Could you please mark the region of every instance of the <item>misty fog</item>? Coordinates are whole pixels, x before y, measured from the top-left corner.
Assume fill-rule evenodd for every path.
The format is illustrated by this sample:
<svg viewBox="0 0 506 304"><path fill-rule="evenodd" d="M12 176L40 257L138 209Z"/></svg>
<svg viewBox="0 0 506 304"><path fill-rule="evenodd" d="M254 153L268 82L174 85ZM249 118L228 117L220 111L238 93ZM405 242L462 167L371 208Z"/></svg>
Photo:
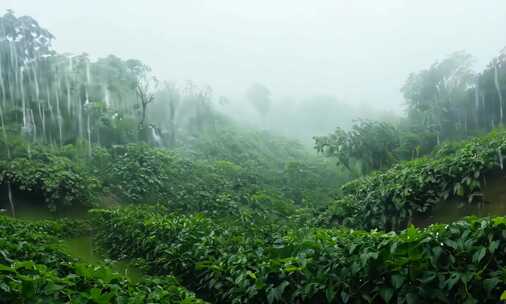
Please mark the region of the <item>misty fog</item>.
<svg viewBox="0 0 506 304"><path fill-rule="evenodd" d="M17 15L31 15L55 35L55 48L58 52L87 53L93 58L114 54L123 58L136 58L151 66L156 77L181 84L188 80L211 87L215 98L225 96L228 102L218 108L237 119L280 132L286 135L296 135L305 142L311 142L311 135L329 133L337 124L348 128L353 119L387 117L404 114L404 103L400 89L410 73L420 70L456 51L464 50L475 57L474 68L479 71L506 45L506 2L500 0L482 1L461 0L443 1L354 1L234 1L230 0L212 1L113 1L3 0L0 9L13 9ZM260 83L270 89L273 106L266 119L260 120L245 97L245 91L254 83ZM300 124L316 125L307 135L293 130ZM284 125L283 120L292 118L291 111L298 111L296 122ZM318 111L339 115L341 119L320 117ZM321 100L334 107L318 109Z"/></svg>
<svg viewBox="0 0 506 304"><path fill-rule="evenodd" d="M402 303L506 304L506 0L385 0L252 1L212 0L0 0L0 303L24 303L296 304Z"/></svg>

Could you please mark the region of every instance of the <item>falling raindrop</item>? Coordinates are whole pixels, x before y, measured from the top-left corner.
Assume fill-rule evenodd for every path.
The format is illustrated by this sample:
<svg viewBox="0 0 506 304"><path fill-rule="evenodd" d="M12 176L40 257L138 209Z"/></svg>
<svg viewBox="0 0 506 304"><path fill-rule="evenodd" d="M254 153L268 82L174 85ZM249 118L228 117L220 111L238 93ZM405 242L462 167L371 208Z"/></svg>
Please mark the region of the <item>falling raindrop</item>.
<svg viewBox="0 0 506 304"><path fill-rule="evenodd" d="M37 137L37 125L36 127L33 111L31 108L29 111L30 116L29 116L31 128L33 132L32 133L33 137L33 141L35 142Z"/></svg>
<svg viewBox="0 0 506 304"><path fill-rule="evenodd" d="M92 155L92 151L91 134L90 117L91 116L89 112L88 111L87 120L87 128L88 146L88 155L90 159Z"/></svg>
<svg viewBox="0 0 506 304"><path fill-rule="evenodd" d="M6 107L6 96L4 79L2 62L1 57L0 55L0 86L2 102L2 105L5 109Z"/></svg>
<svg viewBox="0 0 506 304"><path fill-rule="evenodd" d="M110 103L110 93L107 85L104 85L103 88L104 92L104 96L106 107L106 108L110 108L111 104Z"/></svg>
<svg viewBox="0 0 506 304"><path fill-rule="evenodd" d="M8 160L11 156L10 153L10 149L5 124L4 118L3 111L2 107L0 105L0 122L2 130L2 133L4 141L5 146L6 146Z"/></svg>
<svg viewBox="0 0 506 304"><path fill-rule="evenodd" d="M34 63L31 70L32 70L34 82L35 92L35 101L39 101L40 97L40 91L38 78L36 70L35 63Z"/></svg>
<svg viewBox="0 0 506 304"><path fill-rule="evenodd" d="M500 124L504 123L503 122L503 99L500 85L498 73L498 66L499 64L497 60L496 61L494 67L494 82L497 92L499 99L499 106Z"/></svg>
<svg viewBox="0 0 506 304"><path fill-rule="evenodd" d="M60 146L63 144L62 139L62 128L63 120L60 108L60 100L58 92L58 89L56 89L60 86L58 84L55 86L55 90L56 108L56 114L58 130L59 140L59 144Z"/></svg>
<svg viewBox="0 0 506 304"><path fill-rule="evenodd" d="M9 205L10 203L11 213L14 218L15 216L15 212L14 201L12 193L11 184L10 182L7 182L8 195Z"/></svg>
<svg viewBox="0 0 506 304"><path fill-rule="evenodd" d="M25 133L29 133L30 131L28 122L26 106L25 93L23 77L24 71L24 67L21 67L20 80L20 89L22 105L23 125L23 130Z"/></svg>
<svg viewBox="0 0 506 304"><path fill-rule="evenodd" d="M157 146L161 146L162 144L161 138L156 129L152 124L150 127L151 129L152 137L154 141Z"/></svg>

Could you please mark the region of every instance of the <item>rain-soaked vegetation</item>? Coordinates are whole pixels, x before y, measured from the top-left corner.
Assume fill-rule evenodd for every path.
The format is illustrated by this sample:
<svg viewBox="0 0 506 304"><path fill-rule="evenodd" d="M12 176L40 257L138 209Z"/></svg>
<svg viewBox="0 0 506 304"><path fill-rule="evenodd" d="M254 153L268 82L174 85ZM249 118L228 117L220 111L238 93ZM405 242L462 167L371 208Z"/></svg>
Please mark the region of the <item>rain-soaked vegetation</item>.
<svg viewBox="0 0 506 304"><path fill-rule="evenodd" d="M7 10L0 18L0 303L439 303L498 303L506 299L506 177L504 160L506 153L506 49L495 54L482 69L476 69L473 56L463 51L454 52L406 76L398 85L403 99L402 111L387 113L372 107L366 109L323 95L299 98L297 103L292 97L278 98L266 84L254 81L246 88L237 106L232 98L216 94L212 87L194 81L174 82L162 80L152 67L137 59L127 59L114 55L99 57L57 51L53 34L35 19ZM251 114L236 110L249 107Z"/></svg>

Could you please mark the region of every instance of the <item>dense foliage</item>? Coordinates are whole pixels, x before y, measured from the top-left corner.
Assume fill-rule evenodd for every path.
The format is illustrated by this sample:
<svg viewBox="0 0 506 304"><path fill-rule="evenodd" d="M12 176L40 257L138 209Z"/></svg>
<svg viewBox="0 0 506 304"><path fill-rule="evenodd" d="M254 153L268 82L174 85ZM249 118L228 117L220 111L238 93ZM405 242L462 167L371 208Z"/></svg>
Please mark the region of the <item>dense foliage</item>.
<svg viewBox="0 0 506 304"><path fill-rule="evenodd" d="M506 131L498 130L483 137L475 138L457 145L450 145L443 147L432 157L426 157L401 163L388 170L371 174L343 185L344 196L331 205L321 217L326 224L343 224L348 226L369 229L375 228L395 230L406 226L415 215L428 215L435 204L444 201L453 196L468 197L470 202L478 195L481 188L481 182L485 175L491 171L503 168L503 156L506 152Z"/></svg>
<svg viewBox="0 0 506 304"><path fill-rule="evenodd" d="M66 254L58 243L58 239L89 232L86 223L74 221L53 221L31 222L9 219L0 215L0 303L148 303L204 303L195 298L193 294L181 287L173 277L167 276L162 276L154 278L147 277L137 283L131 282L121 275L112 271L110 267L103 265L91 265L83 263Z"/></svg>
<svg viewBox="0 0 506 304"><path fill-rule="evenodd" d="M218 134L209 134L201 139L201 143L190 144L171 151L145 144L114 145L108 148L93 147L92 157L88 158L88 146L83 142L62 146L30 145L21 139L6 142L10 148L10 157L0 157L1 171L0 186L5 188L10 184L14 192L14 202L27 194L41 206L46 206L53 211L61 211L69 207L108 206L129 203L163 203L174 210L220 214L237 215L245 208L267 213L273 208L284 214L291 213L294 207L324 205L331 201L340 184L347 180L347 175L338 172L330 162L310 154L295 142L261 132L231 126ZM8 209L6 196L0 207ZM217 142L228 143L222 145Z"/></svg>
<svg viewBox="0 0 506 304"><path fill-rule="evenodd" d="M30 16L17 17L12 11L7 11L0 19L2 26L0 30L0 118L1 138L5 142L19 136L31 144L62 145L85 141L88 149L88 158L92 155L93 145L99 145L109 147L115 144L126 144L140 141L159 146L170 146L181 145L186 139L214 129L219 122L218 115L213 106L212 89L206 86L197 85L189 80L183 87L164 82L162 86L153 76L150 67L135 59L125 60L113 55L93 60L86 54L59 54L52 47L53 35ZM10 154L8 146L0 145L1 153Z"/></svg>
<svg viewBox="0 0 506 304"><path fill-rule="evenodd" d="M328 157L333 157L337 159L339 163L351 171L354 163L358 163L360 168L360 172L365 173L375 170L384 169L399 160L396 151L400 146L400 135L398 130L390 124L382 122L361 121L359 124L355 124L350 131L346 131L338 127L334 133L327 136L315 137L315 147L317 151Z"/></svg>
<svg viewBox="0 0 506 304"><path fill-rule="evenodd" d="M316 157L305 149L306 148L296 141L273 135L265 131L256 131L233 124L229 124L227 128L220 129L217 133L209 134L187 143L181 151L186 155L191 155L192 159L199 160L221 161L225 160L241 166L243 172L256 177L257 183L260 183L263 189L281 191L287 197L292 200L298 205L325 205L336 192L336 185L342 184L350 178L349 174L340 168L335 169L333 161Z"/></svg>
<svg viewBox="0 0 506 304"><path fill-rule="evenodd" d="M503 99L506 81L506 48L496 57L492 59L486 69L480 73L472 72L473 57L463 52L454 53L443 60L435 63L428 68L417 73L412 73L407 80L402 89L404 95L408 105L408 117L412 125L419 125L434 133L438 143L446 139L471 135L480 130L490 130L497 126L504 124L504 108Z"/></svg>
<svg viewBox="0 0 506 304"><path fill-rule="evenodd" d="M316 150L329 158L318 157L296 141L239 125L216 109L212 89L189 81L184 85L158 81L151 73L151 68L136 59L124 60L113 55L93 60L87 55L59 54L52 49L53 35L30 17L17 17L9 10L0 20L0 213L28 202L61 215L68 211L91 211L86 220L27 221L0 216L0 303L205 303L193 294L215 303L494 303L506 297L506 218L471 218L451 224L418 229L410 225L414 217L429 216L436 204L449 204L454 196L471 202L480 201L482 184L488 173L504 168L506 131L499 129L486 136L458 143L442 142L490 130L504 123L503 96L506 85L506 55L500 53L479 76L471 72L471 56L459 52L408 78L402 89L408 108L407 117L389 122L362 120L352 126L349 112L339 119L351 122L327 136L315 137ZM245 96L258 112L263 125L284 125L286 134L307 133L314 129L299 126L309 115L318 116L318 130L326 130L337 118L325 108L338 112L350 108L329 97L318 97L290 109L276 110L268 87L255 83ZM97 252L107 259L95 263L70 255L62 240L85 235L94 237ZM138 281L114 270L117 261L132 261L145 272ZM358 179L342 185L351 175L370 174Z"/></svg>
<svg viewBox="0 0 506 304"><path fill-rule="evenodd" d="M304 186L315 182L315 169L325 173L328 167L318 167L314 169L305 163L291 163L286 165L286 170L291 174L283 175L283 170L275 171L269 178L253 170L246 169L240 165L226 160L215 161L211 160L189 160L179 154L145 145L131 145L117 146L110 150L97 151L95 160L96 172L109 192L117 196L120 202L145 203L164 203L169 209L190 212L200 212L224 215L238 215L243 208L252 209L261 213L269 213L276 209L283 212L294 208L294 203L301 203L306 199L330 199L330 193L338 183L331 176L327 184L319 185L313 189L303 190ZM274 187L285 183L285 187ZM312 174L313 178L304 179ZM323 189L327 192L316 192ZM270 184L274 181L275 185Z"/></svg>
<svg viewBox="0 0 506 304"><path fill-rule="evenodd" d="M224 226L200 215L182 216L171 214L165 216L154 212L144 212L137 209L95 212L95 223L99 228L98 239L111 256L118 258L124 255L143 259L154 274L174 274L190 287L211 300L222 303L293 303L300 302L365 303L370 302L424 303L430 301L453 303L496 303L504 287L504 263L506 219L502 218L463 221L446 226L438 225L425 230L410 228L397 235L393 233L368 233L357 231L314 229L294 229L282 226L265 226L258 227L228 223Z"/></svg>
<svg viewBox="0 0 506 304"><path fill-rule="evenodd" d="M51 211L60 211L71 208L88 208L95 205L97 196L100 190L100 182L96 177L92 176L77 164L66 157L53 154L46 151L34 151L30 157L20 157L10 160L0 160L0 186L6 187L8 185L16 192L28 192L38 199L38 203L43 206L47 206Z"/></svg>
<svg viewBox="0 0 506 304"><path fill-rule="evenodd" d="M487 132L505 123L504 112L504 97L506 93L506 48L497 57L493 58L484 71L476 74L472 69L473 57L465 52L456 52L440 61L435 62L428 68L410 75L401 89L407 108L405 118L390 122L365 122L355 123L348 132L340 126L335 132L326 136L315 136L315 148L326 155L335 158L353 172L355 166L361 167L360 173L364 174L374 170L385 169L399 160L408 160L429 154L434 147L438 147L445 141L465 138Z"/></svg>

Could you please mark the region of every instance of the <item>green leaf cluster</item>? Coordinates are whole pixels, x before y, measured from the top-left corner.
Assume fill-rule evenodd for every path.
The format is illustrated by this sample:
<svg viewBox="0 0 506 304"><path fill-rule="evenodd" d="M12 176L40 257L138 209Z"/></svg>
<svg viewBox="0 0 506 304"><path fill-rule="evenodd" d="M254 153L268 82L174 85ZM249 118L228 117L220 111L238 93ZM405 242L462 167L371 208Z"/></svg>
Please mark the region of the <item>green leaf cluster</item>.
<svg viewBox="0 0 506 304"><path fill-rule="evenodd" d="M200 215L185 216L142 211L137 208L126 208L119 210L94 212L95 227L100 231L97 236L101 244L114 259L123 256L143 260L152 274L171 274L180 278L185 285L211 301L222 303L400 303L496 303L505 287L506 218L483 219L470 219L445 226L437 225L424 229L409 228L399 233L366 232L343 229L293 228L283 225L247 225L231 222L218 222Z"/></svg>
<svg viewBox="0 0 506 304"><path fill-rule="evenodd" d="M74 236L77 232L86 233L82 229L87 224L77 221L52 221L32 222L10 219L0 215L0 303L92 303L96 304L117 303L205 303L197 298L190 292L181 286L173 276L146 277L140 282L132 282L122 275L113 271L109 266L85 264L68 255L60 248L57 238L68 237L70 232L74 231Z"/></svg>
<svg viewBox="0 0 506 304"><path fill-rule="evenodd" d="M348 183L342 187L344 195L328 207L326 211L320 215L321 223L325 225L344 224L351 227L366 229L374 229L397 230L407 226L414 216L426 216L430 214L434 206L439 203L452 203L449 198L456 197L467 199L472 203L472 199L480 193L482 180L490 172L501 169L502 159L506 152L506 130L497 130L485 136L474 138L454 146L449 150L444 148L437 152L433 156L400 163L385 171L379 171Z"/></svg>

